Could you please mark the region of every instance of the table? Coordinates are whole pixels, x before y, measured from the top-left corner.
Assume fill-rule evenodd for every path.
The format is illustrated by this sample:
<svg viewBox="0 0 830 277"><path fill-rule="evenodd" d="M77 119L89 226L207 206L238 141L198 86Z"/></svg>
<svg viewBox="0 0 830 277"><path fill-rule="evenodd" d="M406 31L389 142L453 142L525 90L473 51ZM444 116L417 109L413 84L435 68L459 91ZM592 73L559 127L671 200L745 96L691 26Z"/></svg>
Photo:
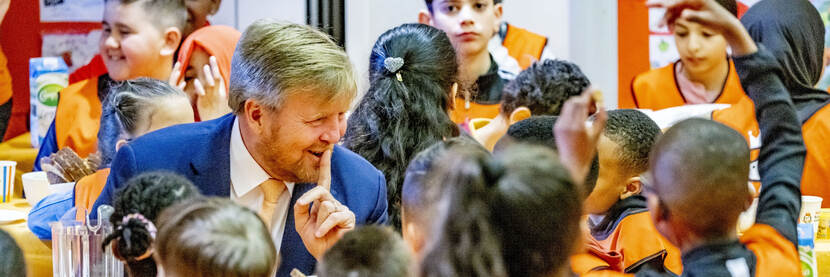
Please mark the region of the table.
<svg viewBox="0 0 830 277"><path fill-rule="evenodd" d="M23 188L21 179L21 175L28 172L31 172L37 155L38 149L32 148L30 139L31 137L29 132L1 143L0 144L0 160L8 160L17 162L15 173L15 190L14 195L17 197L22 197L22 192Z"/></svg>
<svg viewBox="0 0 830 277"><path fill-rule="evenodd" d="M7 224L0 224L0 228L10 234L16 241L21 248L25 258L27 274L31 277L45 277L52 276L52 258L51 241L43 240L38 239L28 228L25 219ZM0 209L21 211L28 214L31 207L25 199L14 199L10 202L6 203L0 203Z"/></svg>

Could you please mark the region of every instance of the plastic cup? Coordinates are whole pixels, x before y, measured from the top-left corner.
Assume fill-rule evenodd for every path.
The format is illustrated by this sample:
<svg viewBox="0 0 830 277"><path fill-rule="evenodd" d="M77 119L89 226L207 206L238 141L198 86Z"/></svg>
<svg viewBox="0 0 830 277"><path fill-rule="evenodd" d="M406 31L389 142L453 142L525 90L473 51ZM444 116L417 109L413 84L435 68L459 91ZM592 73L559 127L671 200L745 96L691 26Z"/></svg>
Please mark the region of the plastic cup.
<svg viewBox="0 0 830 277"><path fill-rule="evenodd" d="M799 223L808 223L813 224L813 228L814 234L818 232L821 207L822 199L821 197L813 196L802 196L802 204L799 219Z"/></svg>
<svg viewBox="0 0 830 277"><path fill-rule="evenodd" d="M39 171L37 172L32 172L26 173L21 176L24 190L27 200L31 206L35 206L35 204L45 197L50 194L49 182L47 178L46 172Z"/></svg>
<svg viewBox="0 0 830 277"><path fill-rule="evenodd" d="M14 185L16 162L14 161L0 161L0 184L2 189L2 193L0 196L0 203L12 202L14 191Z"/></svg>

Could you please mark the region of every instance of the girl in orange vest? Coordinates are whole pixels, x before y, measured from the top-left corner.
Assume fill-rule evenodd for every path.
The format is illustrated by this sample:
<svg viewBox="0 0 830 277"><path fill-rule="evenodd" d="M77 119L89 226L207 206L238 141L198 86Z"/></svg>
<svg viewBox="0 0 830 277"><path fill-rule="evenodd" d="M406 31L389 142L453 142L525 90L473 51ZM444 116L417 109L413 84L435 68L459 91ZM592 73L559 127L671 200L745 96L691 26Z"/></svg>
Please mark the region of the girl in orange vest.
<svg viewBox="0 0 830 277"><path fill-rule="evenodd" d="M732 104L744 97L744 93L732 62L727 53L727 43L723 36L712 30L694 22L681 19L670 26L675 39L680 59L670 65L643 73L634 78L632 85L632 94L635 106L625 106L620 108L633 108L657 110L689 104L700 104L719 103ZM733 15L737 15L737 5L735 0L718 0L717 2L729 10Z"/></svg>
<svg viewBox="0 0 830 277"><path fill-rule="evenodd" d="M830 138L830 95L826 91L815 89L814 85L819 81L823 67L824 36L825 30L820 16L816 9L808 3L791 4L787 1L779 2L772 1L762 7L751 9L741 21L754 39L760 42L772 52L782 67L781 76L798 114L802 129L802 134L807 151L801 181L802 194L830 198L830 187L827 183L830 177L830 146L827 142ZM759 127L755 117L756 112L754 104L747 98L729 108L712 113L713 119L729 126L738 131L747 141L753 151L751 157L754 166L751 166L750 181L758 181L760 176L757 172L757 163L758 153L762 143ZM784 9L793 15L781 16L776 9ZM822 203L822 207L830 207L830 200Z"/></svg>

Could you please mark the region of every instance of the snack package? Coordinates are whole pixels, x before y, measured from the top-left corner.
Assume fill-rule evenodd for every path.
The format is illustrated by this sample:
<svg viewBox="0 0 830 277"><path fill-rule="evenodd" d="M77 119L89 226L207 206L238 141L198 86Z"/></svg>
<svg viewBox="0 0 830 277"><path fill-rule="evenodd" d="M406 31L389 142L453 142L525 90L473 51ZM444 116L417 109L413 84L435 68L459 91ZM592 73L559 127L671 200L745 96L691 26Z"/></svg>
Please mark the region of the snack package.
<svg viewBox="0 0 830 277"><path fill-rule="evenodd" d="M797 227L798 237L798 250L802 268L802 276L807 277L818 277L817 266L817 262L814 249L815 247L815 240L813 228L813 224L809 223L799 223Z"/></svg>
<svg viewBox="0 0 830 277"><path fill-rule="evenodd" d="M43 57L41 58L31 58L29 63L30 67L30 124L31 140L33 148L38 148L54 118L59 96L59 92L68 85L68 78L69 74L67 65L60 57Z"/></svg>

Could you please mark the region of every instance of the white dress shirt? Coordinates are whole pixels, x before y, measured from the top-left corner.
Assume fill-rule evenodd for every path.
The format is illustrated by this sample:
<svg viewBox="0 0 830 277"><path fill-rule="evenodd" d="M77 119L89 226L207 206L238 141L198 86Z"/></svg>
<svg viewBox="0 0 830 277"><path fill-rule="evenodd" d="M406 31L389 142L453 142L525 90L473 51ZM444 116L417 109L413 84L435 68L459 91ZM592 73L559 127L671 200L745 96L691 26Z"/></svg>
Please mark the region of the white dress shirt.
<svg viewBox="0 0 830 277"><path fill-rule="evenodd" d="M257 213L261 210L264 197L259 185L271 177L265 171L253 158L245 146L241 136L238 119L234 120L230 142L230 166L231 188L231 199L236 203L249 208ZM283 235L286 227L294 228L294 226L285 226L292 194L294 183L285 182L286 190L281 195L277 202L270 227L271 235L278 253L279 253Z"/></svg>

